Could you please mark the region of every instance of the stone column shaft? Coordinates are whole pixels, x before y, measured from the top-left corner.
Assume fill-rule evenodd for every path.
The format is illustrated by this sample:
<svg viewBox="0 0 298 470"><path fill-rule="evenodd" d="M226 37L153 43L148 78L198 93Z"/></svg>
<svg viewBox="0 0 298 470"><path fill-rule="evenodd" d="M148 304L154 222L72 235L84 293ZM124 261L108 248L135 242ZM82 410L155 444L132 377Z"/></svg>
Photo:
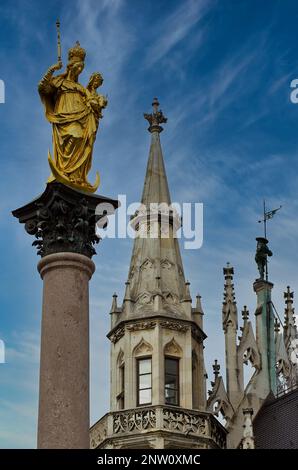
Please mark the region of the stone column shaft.
<svg viewBox="0 0 298 470"><path fill-rule="evenodd" d="M40 380L39 412L38 423L38 448L89 448L89 289L88 285L95 268L94 263L86 256L80 254L64 252L45 256L38 264L38 269L43 280L43 295Z"/></svg>
<svg viewBox="0 0 298 470"><path fill-rule="evenodd" d="M271 291L273 287L273 284L267 281L261 280L257 280L254 284L254 290L257 295L257 309L255 314L256 316L256 340L261 356L261 373L263 378L262 383L262 393L260 392L262 398L267 396L267 395L271 390L274 394L276 391L276 369L275 365L276 359L274 332L274 316L271 304Z"/></svg>

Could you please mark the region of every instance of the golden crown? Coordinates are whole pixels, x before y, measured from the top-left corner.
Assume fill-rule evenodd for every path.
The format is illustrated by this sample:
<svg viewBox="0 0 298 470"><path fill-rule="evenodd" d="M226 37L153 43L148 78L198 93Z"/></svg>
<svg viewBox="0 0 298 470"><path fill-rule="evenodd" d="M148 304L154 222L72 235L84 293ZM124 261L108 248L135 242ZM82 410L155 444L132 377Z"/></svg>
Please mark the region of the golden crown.
<svg viewBox="0 0 298 470"><path fill-rule="evenodd" d="M86 55L86 51L80 45L79 41L76 41L76 43L74 47L69 49L68 56L68 60L71 61L84 61Z"/></svg>

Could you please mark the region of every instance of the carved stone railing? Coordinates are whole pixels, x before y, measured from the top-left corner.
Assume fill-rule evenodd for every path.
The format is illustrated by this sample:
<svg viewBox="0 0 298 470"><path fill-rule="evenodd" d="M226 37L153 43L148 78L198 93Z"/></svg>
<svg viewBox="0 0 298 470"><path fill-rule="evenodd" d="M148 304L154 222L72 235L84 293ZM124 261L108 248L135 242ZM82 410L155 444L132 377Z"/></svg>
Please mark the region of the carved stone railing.
<svg viewBox="0 0 298 470"><path fill-rule="evenodd" d="M140 409L130 410L126 412L117 413L113 413L113 434L124 433L138 432L148 430L156 429L156 408L151 408L149 409Z"/></svg>
<svg viewBox="0 0 298 470"><path fill-rule="evenodd" d="M214 447L226 448L226 431L213 415L209 413L192 410L188 410L172 406L149 406L147 407L126 410L113 412L107 414L92 427L90 433L91 448L95 448L102 445L115 438L157 431L161 431L202 438L213 442Z"/></svg>
<svg viewBox="0 0 298 470"><path fill-rule="evenodd" d="M201 413L191 412L187 412L170 408L163 408L163 428L169 431L174 432L179 432L185 434L194 434L198 435L207 436L208 434L208 415L202 415Z"/></svg>
<svg viewBox="0 0 298 470"><path fill-rule="evenodd" d="M109 414L107 414L101 418L97 423L91 427L90 432L90 446L91 448L95 448L99 446L102 442L106 440L107 436L108 428L108 422Z"/></svg>

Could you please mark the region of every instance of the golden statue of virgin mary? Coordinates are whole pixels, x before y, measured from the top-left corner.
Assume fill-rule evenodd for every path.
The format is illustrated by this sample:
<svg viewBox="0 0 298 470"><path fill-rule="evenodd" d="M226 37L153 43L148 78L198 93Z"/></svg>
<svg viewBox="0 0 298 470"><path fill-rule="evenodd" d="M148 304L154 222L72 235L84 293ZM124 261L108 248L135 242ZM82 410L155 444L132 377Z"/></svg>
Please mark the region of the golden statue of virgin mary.
<svg viewBox="0 0 298 470"><path fill-rule="evenodd" d="M103 79L100 73L93 73L86 88L78 82L78 78L84 67L86 52L77 41L75 46L69 50L66 71L60 75L53 77L54 72L62 68L61 61L49 68L47 72L40 82L38 88L41 99L45 107L45 114L48 121L52 124L53 132L53 158L49 152L48 158L52 174L47 182L56 180L77 189L87 192L95 192L99 185L99 173L96 174L96 181L93 186L86 179L92 163L93 146L95 141L102 109L107 106L107 99L96 91L98 87L102 85Z"/></svg>

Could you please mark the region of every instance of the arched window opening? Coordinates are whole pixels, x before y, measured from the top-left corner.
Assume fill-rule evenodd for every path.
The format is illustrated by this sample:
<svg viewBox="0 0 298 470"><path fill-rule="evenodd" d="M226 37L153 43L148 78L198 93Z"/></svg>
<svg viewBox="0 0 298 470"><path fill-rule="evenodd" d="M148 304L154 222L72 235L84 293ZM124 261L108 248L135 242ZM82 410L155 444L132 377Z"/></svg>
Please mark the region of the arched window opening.
<svg viewBox="0 0 298 470"><path fill-rule="evenodd" d="M165 403L169 405L179 406L179 359L171 357L165 357Z"/></svg>
<svg viewBox="0 0 298 470"><path fill-rule="evenodd" d="M153 358L149 357L137 358L137 406L148 405L152 403L152 359Z"/></svg>

